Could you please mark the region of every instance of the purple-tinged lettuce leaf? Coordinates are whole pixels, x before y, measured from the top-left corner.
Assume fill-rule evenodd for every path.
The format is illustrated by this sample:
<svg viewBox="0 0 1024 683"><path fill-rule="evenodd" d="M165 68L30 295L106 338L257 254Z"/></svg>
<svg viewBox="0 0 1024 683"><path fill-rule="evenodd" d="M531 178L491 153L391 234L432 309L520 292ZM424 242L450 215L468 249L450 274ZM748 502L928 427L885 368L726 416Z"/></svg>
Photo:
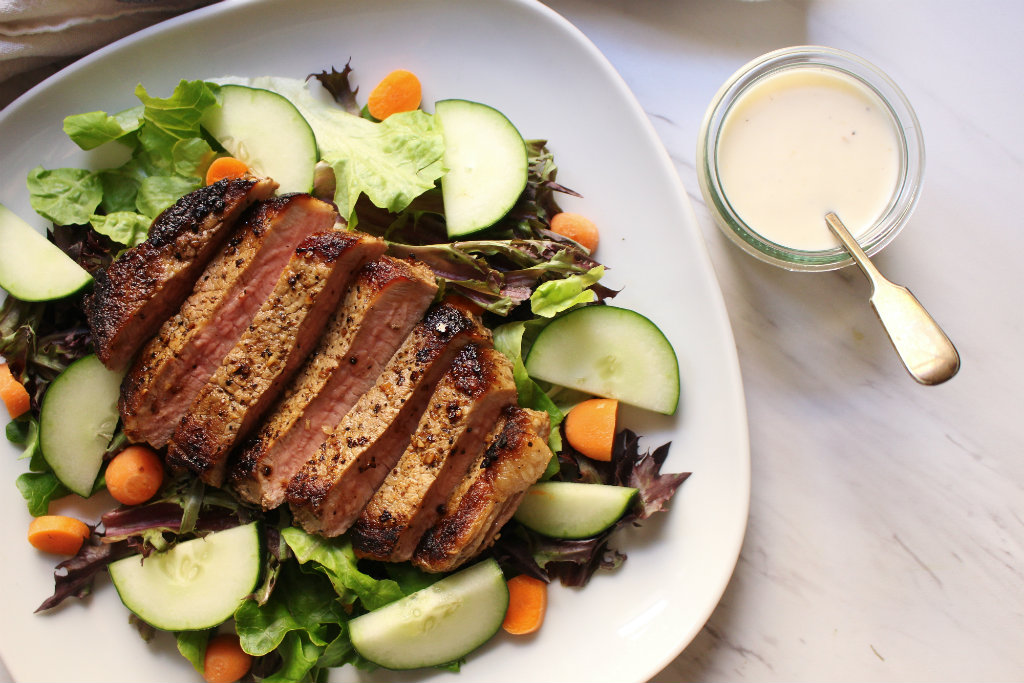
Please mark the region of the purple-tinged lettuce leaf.
<svg viewBox="0 0 1024 683"><path fill-rule="evenodd" d="M609 538L615 526L597 537L590 539L570 540L545 539L536 550L539 557L538 563L542 565L554 581L556 579L566 586L573 587L584 587L598 570L616 570L626 559L626 555L609 547Z"/></svg>
<svg viewBox="0 0 1024 683"><path fill-rule="evenodd" d="M101 518L103 529L103 537L109 542L140 536L147 532L154 532L178 534L183 516L183 509L179 504L171 502L156 502L139 506L122 506L106 513ZM241 521L235 512L226 508L209 506L204 508L194 525L194 532L199 535L228 529L239 525Z"/></svg>
<svg viewBox="0 0 1024 683"><path fill-rule="evenodd" d="M74 302L65 300L42 303L30 303L8 296L0 307L0 355L6 359L14 376L25 385L32 399L33 415L37 415L42 396L50 382L72 362L92 352L92 340L81 309Z"/></svg>
<svg viewBox="0 0 1024 683"><path fill-rule="evenodd" d="M155 637L157 632L156 628L146 622L135 614L130 612L128 620L131 625L135 627L143 641L148 643Z"/></svg>
<svg viewBox="0 0 1024 683"><path fill-rule="evenodd" d="M576 246L551 240L514 240L480 240L422 245L390 243L388 253L398 258L414 259L428 266L445 284L491 311L500 315L507 315L514 307L529 299L538 284L552 279L587 273L600 265Z"/></svg>
<svg viewBox="0 0 1024 683"><path fill-rule="evenodd" d="M666 509L667 503L690 473L661 474L660 470L668 454L670 443L666 443L651 451L640 452L639 438L632 430L625 429L616 434L611 461L607 463L593 460L581 454L566 443L560 456L561 472L560 478L566 481L626 486L638 489L637 501L624 521L638 521L647 519L654 513Z"/></svg>
<svg viewBox="0 0 1024 683"><path fill-rule="evenodd" d="M352 69L349 60L340 73L332 66L329 74L326 70L318 74L309 74L306 80L313 78L317 79L344 110L353 115L360 115L360 108L356 100L358 92L358 87L352 88L349 79Z"/></svg>
<svg viewBox="0 0 1024 683"><path fill-rule="evenodd" d="M54 572L55 592L37 608L36 612L52 609L71 597L83 598L91 593L93 582L96 574L106 569L108 564L119 559L132 555L135 551L128 542L106 543L100 535L93 532L75 556L58 564Z"/></svg>
<svg viewBox="0 0 1024 683"><path fill-rule="evenodd" d="M683 482L690 476L690 472L661 474L660 470L668 454L669 444L667 443L653 450L640 454L637 445L638 437L630 430L624 430L616 436L616 444L624 454L616 469L618 477L624 481L624 485L638 489L638 496L633 513L638 521L647 519L656 512L666 510L669 501ZM617 449L613 447L613 462L615 462L614 453Z"/></svg>
<svg viewBox="0 0 1024 683"><path fill-rule="evenodd" d="M107 268L113 260L117 252L121 249L122 245L115 243L112 239L93 230L82 226L54 226L51 236L52 241L74 261L94 276L98 272Z"/></svg>
<svg viewBox="0 0 1024 683"><path fill-rule="evenodd" d="M639 489L636 501L631 509L613 526L593 538L576 540L549 538L530 530L514 521L506 528L492 550L499 563L517 573L525 573L543 580L558 580L568 586L584 586L597 570L614 570L625 561L626 555L611 547L609 541L616 530L627 525L638 525L656 512L665 510L669 500L690 473L662 474L660 470L668 454L670 444L665 444L651 451L640 452L638 435L627 429L616 434L611 462L595 461L580 454L566 440L558 454L560 467L555 479L582 483L627 486Z"/></svg>

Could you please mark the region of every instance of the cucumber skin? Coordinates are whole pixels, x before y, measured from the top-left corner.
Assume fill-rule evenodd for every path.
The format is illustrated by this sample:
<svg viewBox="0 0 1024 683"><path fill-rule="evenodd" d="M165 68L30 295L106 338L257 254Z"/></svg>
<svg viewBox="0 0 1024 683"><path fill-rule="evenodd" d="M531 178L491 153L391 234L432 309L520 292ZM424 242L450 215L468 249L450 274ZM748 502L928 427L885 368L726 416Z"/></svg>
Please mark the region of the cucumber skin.
<svg viewBox="0 0 1024 683"><path fill-rule="evenodd" d="M400 600L351 620L349 624L349 633L353 646L360 655L383 668L391 670L408 670L442 665L451 662L456 661L482 646L489 641L500 631L508 605L509 595L507 585L501 570L493 559L487 559L470 566ZM495 619L491 628L482 630L472 639L465 639L470 646L448 652L442 657L399 662L389 656L380 656L379 632L370 636L377 635L378 640L371 642L364 642L363 625L367 619L395 619L390 613L400 611L402 602L408 604L409 599L426 591L436 592L461 574L469 571L490 573L489 579L496 582L495 587L500 586L503 598L499 618ZM423 644L408 641L404 643L399 642L387 643L392 651L400 651L418 647L423 650ZM396 623L398 629L411 627L411 622ZM390 633L391 638L406 638L408 634ZM391 608L389 612L382 611Z"/></svg>
<svg viewBox="0 0 1024 683"><path fill-rule="evenodd" d="M536 532L549 537L570 540L591 538L612 527L624 516L637 498L638 490L630 487L555 481L534 484L528 491L514 516L517 521ZM608 489L616 489L615 505L601 510L603 516L597 517L594 511L594 505L587 505L586 495L606 493ZM561 507L570 507L576 516L576 520L570 520L565 517L558 517L562 512ZM553 499L548 501L541 498L531 498L531 493L545 495ZM590 513L584 521L582 513Z"/></svg>
<svg viewBox="0 0 1024 683"><path fill-rule="evenodd" d="M484 230L499 222L515 205L527 185L529 169L528 153L525 141L511 120L500 111L489 105L469 100L457 99L448 99L435 102L435 115L441 123L444 132L444 110L450 109L456 112L460 109L465 110L479 110L506 129L514 133L522 146L522 158L517 160L517 166L521 165L521 177L513 187L519 188L514 192L510 192L492 213L483 220L479 220L467 226L458 226L453 228L451 223L447 223L447 237L452 239ZM445 201L447 214L451 201L451 195L455 193L450 187L450 177L454 177L450 169L441 180L443 198L449 198ZM446 150L445 163L448 167L447 150L449 146L449 138L446 136Z"/></svg>
<svg viewBox="0 0 1024 683"><path fill-rule="evenodd" d="M78 293L92 284L93 278L88 272L11 210L0 204L0 287L19 300L32 302L56 300ZM46 277L46 283L21 281L26 277ZM52 283L55 273L63 280L62 287L54 287ZM31 273L10 272L9 267L17 271L31 263ZM5 256L18 252L18 259L12 263L6 262ZM44 272L39 271L40 266L44 267Z"/></svg>
<svg viewBox="0 0 1024 683"><path fill-rule="evenodd" d="M118 420L117 402L122 375L106 369L95 355L88 355L72 363L50 384L43 399L40 411L40 448L44 458L62 483L75 493L86 498L92 494L96 479L102 466L103 456L112 436ZM92 449L85 452L80 434L67 434L76 426L68 418L68 413L74 406L68 407L66 392L73 391L88 398L91 403L85 404L87 408L102 408L104 404L96 404L97 373L103 381L111 380L105 388L109 394L103 397L110 408L108 419L97 425L87 425L86 432L93 431ZM86 483L84 478L76 477L80 481L72 481L70 477L88 456L89 466L95 470L90 482ZM109 434L101 428L109 426ZM80 387L68 382L83 383ZM82 373L87 373L84 378L78 379ZM69 438L74 443L67 444Z"/></svg>
<svg viewBox="0 0 1024 683"><path fill-rule="evenodd" d="M125 598L123 587L118 585L119 570L115 565L127 562L138 561L144 566L141 556L134 555L111 563L109 571L119 598L126 608L148 624L161 630L170 631L193 631L209 629L220 625L232 616L237 607L213 619L185 625L184 622L172 623L159 618L148 617L139 611L137 601ZM201 542L219 533L235 531L245 528L252 528L256 539L256 572L252 585L239 599L238 605L242 604L246 596L256 589L263 577L263 554L265 550L264 538L256 521L245 525L210 534L205 537L187 541L183 543Z"/></svg>
<svg viewBox="0 0 1024 683"><path fill-rule="evenodd" d="M610 398L666 415L672 415L677 411L680 394L680 380L678 360L674 348L657 325L645 316L633 310L605 305L591 305L575 309L557 318L539 333L524 362L526 369L532 377L599 396ZM577 359L593 350L596 342L607 343L608 355L627 359L638 355L633 351L624 353L623 348L631 340L635 340L642 333L661 350L666 366L642 379L667 382L659 392L667 398L663 401L643 400L653 393L648 386L638 391L621 392L597 386L590 382L566 382L562 373ZM562 329L576 324L592 326L591 332L605 332L609 326L616 326L617 333L613 339L603 334L580 335L578 331L567 332ZM636 375L615 383L620 388L626 384L635 384ZM560 354L559 362L553 364L542 357ZM560 334L573 338L568 342L558 338ZM590 376L598 374L595 368L590 368ZM590 320L602 316L605 320Z"/></svg>
<svg viewBox="0 0 1024 683"><path fill-rule="evenodd" d="M231 154L261 173L265 173L280 185L278 192L282 194L293 192L312 192L316 164L319 159L319 152L313 129L292 102L279 93L263 88L232 84L220 86L220 103L215 114L208 114L201 123L204 129L223 147ZM254 101L238 101L246 98L253 100L262 98L280 110L285 110L298 124L291 132L296 134L295 144L302 142L309 146L307 158L308 168L298 173L291 167L285 173L262 167L267 160L258 153L252 154L252 148L259 150L267 148L263 141L267 139L278 141L278 136L273 135L274 131L264 130L258 125L250 125L251 130L256 130L261 134L254 145L247 139L238 136L237 120L241 117L236 112L232 115L230 107L253 111L260 109ZM224 104L229 106L229 114L224 113ZM231 100L239 102L233 106ZM301 174L302 180L295 180Z"/></svg>

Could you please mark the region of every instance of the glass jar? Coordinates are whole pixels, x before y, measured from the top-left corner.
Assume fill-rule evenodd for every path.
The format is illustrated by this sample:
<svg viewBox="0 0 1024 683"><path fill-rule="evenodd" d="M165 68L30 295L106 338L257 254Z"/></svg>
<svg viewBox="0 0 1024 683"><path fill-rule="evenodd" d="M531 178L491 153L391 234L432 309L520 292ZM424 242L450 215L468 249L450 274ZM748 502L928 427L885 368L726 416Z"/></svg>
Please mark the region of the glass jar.
<svg viewBox="0 0 1024 683"><path fill-rule="evenodd" d="M924 145L919 123L907 97L887 75L866 61L848 52L821 46L800 46L773 51L746 64L724 84L711 102L702 125L697 147L698 177L701 191L717 224L735 244L760 260L793 271L833 270L853 263L849 255L841 246L817 250L804 250L780 243L765 236L741 217L723 188L719 165L719 149L724 125L734 105L753 87L786 70L810 67L852 79L878 98L891 118L896 135L898 165L895 186L884 209L872 226L855 232L858 242L868 255L875 254L895 238L916 204L921 186L924 164ZM822 230L828 231L822 212Z"/></svg>

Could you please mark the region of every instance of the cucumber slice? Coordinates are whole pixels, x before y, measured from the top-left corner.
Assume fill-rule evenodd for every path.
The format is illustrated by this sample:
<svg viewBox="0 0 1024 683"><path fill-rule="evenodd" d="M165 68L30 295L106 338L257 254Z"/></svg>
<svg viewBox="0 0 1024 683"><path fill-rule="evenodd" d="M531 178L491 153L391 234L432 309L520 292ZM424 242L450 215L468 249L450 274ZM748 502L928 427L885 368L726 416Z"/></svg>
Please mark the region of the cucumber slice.
<svg viewBox="0 0 1024 683"><path fill-rule="evenodd" d="M24 301L44 301L62 298L78 292L92 282L92 276L61 250L5 206L0 205L0 286L13 296Z"/></svg>
<svg viewBox="0 0 1024 683"><path fill-rule="evenodd" d="M109 564L110 576L124 605L139 617L156 628L171 631L195 630L215 627L230 618L243 601L256 587L261 567L260 544L257 523L252 523L180 543L163 553L155 553L144 559L138 554Z"/></svg>
<svg viewBox="0 0 1024 683"><path fill-rule="evenodd" d="M268 90L237 85L225 85L220 87L220 105L211 109L203 118L202 125L231 155L246 163L257 174L272 178L279 184L279 193L308 192L313 188L314 168L318 158L318 150L312 128L294 105L283 96Z"/></svg>
<svg viewBox="0 0 1024 683"><path fill-rule="evenodd" d="M484 104L463 100L445 100L435 103L435 114L442 126L445 148L443 163L448 170L441 181L448 238L452 238L484 229L499 221L514 205L526 187L528 166L526 145L517 129L502 113Z"/></svg>
<svg viewBox="0 0 1024 683"><path fill-rule="evenodd" d="M434 666L453 661L476 649L492 637L500 629L508 604L508 589L501 571L494 559L487 559L381 608L351 620L348 624L352 643L359 654L378 665L391 669L408 669Z"/></svg>
<svg viewBox="0 0 1024 683"><path fill-rule="evenodd" d="M673 414L677 407L680 389L678 361L671 345L657 326L645 317L633 311L609 306L587 306L573 311L555 320L540 333L530 350L525 363L528 373L535 378L665 414Z"/></svg>
<svg viewBox="0 0 1024 683"><path fill-rule="evenodd" d="M593 537L615 524L626 512L637 494L637 489L628 487L607 485L566 482L541 482L530 487L515 514L515 519L531 529L546 536L563 539L580 539Z"/></svg>
<svg viewBox="0 0 1024 683"><path fill-rule="evenodd" d="M119 420L118 403L122 374L107 369L95 355L90 355L73 362L50 384L43 398L40 417L40 443L43 456L61 482L71 490L84 497L90 496L103 461L103 457Z"/></svg>

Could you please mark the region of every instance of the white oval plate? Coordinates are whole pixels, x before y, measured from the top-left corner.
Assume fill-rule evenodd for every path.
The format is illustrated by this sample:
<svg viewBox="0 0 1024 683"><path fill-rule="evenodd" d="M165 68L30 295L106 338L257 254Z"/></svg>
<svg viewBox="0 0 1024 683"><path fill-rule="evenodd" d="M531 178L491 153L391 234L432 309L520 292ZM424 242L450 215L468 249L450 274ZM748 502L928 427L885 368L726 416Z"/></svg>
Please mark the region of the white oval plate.
<svg viewBox="0 0 1024 683"><path fill-rule="evenodd" d="M368 674L349 668L332 671L332 680L641 681L653 676L682 651L709 618L733 571L745 530L749 499L749 449L741 380L726 311L694 215L672 165L640 106L610 64L578 30L545 6L524 0L270 1L216 4L134 35L79 61L26 94L0 114L0 201L27 219L33 218L25 188L26 173L37 164L49 168L94 163L63 136L60 123L67 114L96 110L114 111L136 104L132 91L140 81L152 95L166 96L180 79L260 74L300 77L352 61L363 98L385 73L399 67L414 70L423 82L425 103L452 97L479 100L504 111L527 138L548 138L560 168L559 181L585 195L562 206L583 211L600 225L603 241L597 256L610 267L607 283L624 289L614 302L651 316L672 342L680 360L683 394L680 411L672 419L624 409L621 422L645 436L645 446L674 442L664 471L693 471L665 513L613 540L630 558L618 571L599 573L585 590L553 589L545 626L533 637L500 636L470 657L460 677L438 672ZM0 655L17 681L197 681L198 676L166 636L146 645L135 632L107 579L99 579L94 596L42 616L33 609L51 593L54 558L35 552L24 539L30 518L13 481L27 466L6 441L0 447L2 537Z"/></svg>

